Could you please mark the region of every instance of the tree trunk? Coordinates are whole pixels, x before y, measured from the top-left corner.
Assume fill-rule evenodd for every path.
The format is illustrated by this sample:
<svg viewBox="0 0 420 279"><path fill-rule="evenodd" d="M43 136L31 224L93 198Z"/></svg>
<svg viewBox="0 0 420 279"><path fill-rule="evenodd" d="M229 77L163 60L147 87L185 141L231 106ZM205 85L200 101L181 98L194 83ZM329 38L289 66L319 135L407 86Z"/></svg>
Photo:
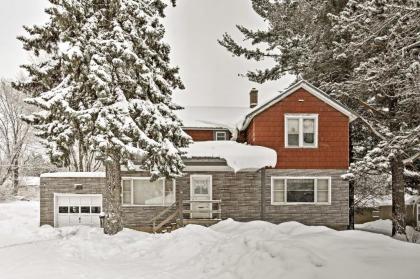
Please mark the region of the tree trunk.
<svg viewBox="0 0 420 279"><path fill-rule="evenodd" d="M406 236L405 225L406 227L405 218L406 213L405 208L405 201L404 197L405 191L405 183L403 174L404 170L404 165L400 155L395 155L395 157L391 159L392 187L392 236Z"/></svg>
<svg viewBox="0 0 420 279"><path fill-rule="evenodd" d="M116 160L114 157L113 160L105 162L106 172L106 185L104 195L104 211L105 215L104 226L104 233L107 234L112 235L116 234L123 229L122 222L121 199L121 168L120 161L118 155Z"/></svg>
<svg viewBox="0 0 420 279"><path fill-rule="evenodd" d="M18 193L19 183L19 170L18 159L15 159L12 163L12 184L13 194L15 197Z"/></svg>
<svg viewBox="0 0 420 279"><path fill-rule="evenodd" d="M354 230L355 219L354 202L354 181L350 181L349 184L349 221L348 230Z"/></svg>

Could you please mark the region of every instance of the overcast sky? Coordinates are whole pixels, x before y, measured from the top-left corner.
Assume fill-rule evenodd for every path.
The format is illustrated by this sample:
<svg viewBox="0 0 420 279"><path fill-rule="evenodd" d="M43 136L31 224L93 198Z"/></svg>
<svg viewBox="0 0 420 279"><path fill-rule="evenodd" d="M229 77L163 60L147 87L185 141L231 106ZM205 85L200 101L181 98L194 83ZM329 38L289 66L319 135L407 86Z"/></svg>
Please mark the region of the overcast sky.
<svg viewBox="0 0 420 279"><path fill-rule="evenodd" d="M171 45L172 51L171 56L173 65L179 65L181 76L186 86L185 90L175 93L175 100L180 104L186 106L248 106L248 93L253 86L260 91L260 100L271 98L278 91L284 88L294 79L289 76L275 82L271 82L262 85L249 82L246 78L241 77L237 74L258 68L264 68L269 62L264 64L247 61L243 58L234 57L216 42L224 32L231 33L237 40L242 38L234 26L238 24L255 28L265 28L266 25L258 15L253 11L249 0L179 0L176 8L168 7L165 22L167 28L166 41ZM48 0L0 0L0 77L11 79L16 78L20 72L19 65L28 62L28 57L20 42L16 40L16 36L24 33L22 25L40 24L48 19L43 11L48 4Z"/></svg>

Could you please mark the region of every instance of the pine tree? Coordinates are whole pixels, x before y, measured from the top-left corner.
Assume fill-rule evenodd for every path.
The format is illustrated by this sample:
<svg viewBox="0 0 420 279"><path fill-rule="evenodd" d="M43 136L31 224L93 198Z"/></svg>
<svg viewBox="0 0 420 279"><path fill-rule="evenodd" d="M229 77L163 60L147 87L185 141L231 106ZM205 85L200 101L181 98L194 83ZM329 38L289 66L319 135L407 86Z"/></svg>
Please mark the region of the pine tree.
<svg viewBox="0 0 420 279"><path fill-rule="evenodd" d="M29 71L30 81L19 85L34 96L26 101L41 110L25 118L29 122L38 130L38 134L46 143L52 161L65 165L69 164L70 148L76 142L81 142L81 146L89 150L93 150L104 163L106 170L106 187L104 191L105 234L114 234L122 229L121 214L121 165L125 163L129 168L138 163L142 169L150 171L153 180L159 177L176 177L182 174L183 165L180 148L188 145L190 138L181 130L181 122L173 112L181 108L172 102L172 90L184 87L178 75L178 69L170 66L169 53L171 48L162 42L165 29L159 20L164 16L165 2L158 0L50 0L51 6L46 11L50 20L42 26L24 27L30 35L19 38L23 43L25 49L39 57L47 56L45 61L23 66Z"/></svg>
<svg viewBox="0 0 420 279"><path fill-rule="evenodd" d="M378 175L389 172L392 178L393 208L393 234L405 234L404 208L404 176L407 166L411 169L416 168L408 165L418 158L420 149L419 142L420 97L419 86L419 64L417 44L420 37L419 28L420 10L418 1L374 0L364 1L360 0L298 1L287 0L283 1L252 0L254 10L270 23L267 31L253 31L238 25L238 29L254 44L264 48L246 48L235 42L229 35L225 34L220 44L233 54L258 61L262 59L273 59L275 63L273 68L247 73L249 79L258 82L277 79L285 73L301 74L303 77L357 111L362 117L353 130L362 130L361 123L370 130L364 137L352 136L352 143L359 147L354 149L354 154L366 156L352 165L351 171L356 181L364 181L366 175ZM370 141L373 134L374 140Z"/></svg>

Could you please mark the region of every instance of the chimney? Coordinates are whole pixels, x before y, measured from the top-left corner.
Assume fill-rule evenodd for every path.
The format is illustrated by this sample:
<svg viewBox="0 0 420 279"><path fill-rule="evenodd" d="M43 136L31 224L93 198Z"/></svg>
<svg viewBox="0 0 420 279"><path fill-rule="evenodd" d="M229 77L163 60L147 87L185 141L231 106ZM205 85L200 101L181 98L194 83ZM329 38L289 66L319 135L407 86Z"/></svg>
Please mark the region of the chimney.
<svg viewBox="0 0 420 279"><path fill-rule="evenodd" d="M250 108L253 108L257 106L258 104L258 90L254 88L252 88L249 94L250 98Z"/></svg>

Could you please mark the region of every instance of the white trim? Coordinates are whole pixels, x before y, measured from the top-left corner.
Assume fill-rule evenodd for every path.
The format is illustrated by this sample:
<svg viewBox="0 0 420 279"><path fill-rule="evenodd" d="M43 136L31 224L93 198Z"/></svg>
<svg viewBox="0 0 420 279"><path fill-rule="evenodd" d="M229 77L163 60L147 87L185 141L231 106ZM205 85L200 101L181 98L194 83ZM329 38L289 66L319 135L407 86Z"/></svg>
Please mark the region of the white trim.
<svg viewBox="0 0 420 279"><path fill-rule="evenodd" d="M319 126L318 116L320 115L316 114L294 113L286 113L284 116L284 140L285 144L284 147L287 148L318 148ZM298 119L299 123L299 142L298 146L289 146L288 141L288 119ZM303 138L303 120L305 119L313 119L315 123L314 124L314 145L304 145Z"/></svg>
<svg viewBox="0 0 420 279"><path fill-rule="evenodd" d="M191 174L190 177L190 200L193 200L193 184L192 182L195 177L200 178L209 178L209 187L208 192L209 190L209 200L212 200L213 198L212 192L213 193L212 188L213 190L212 183L212 175L202 174ZM191 211L190 216L190 218L193 218L193 214ZM211 204L210 206L212 206ZM191 205L192 207L192 204ZM210 214L211 216L211 213Z"/></svg>
<svg viewBox="0 0 420 279"><path fill-rule="evenodd" d="M246 116L242 126L239 130L245 130L248 126L253 118L258 114L263 111L275 104L279 102L299 89L303 88L309 93L313 95L345 115L349 118L349 122L351 122L358 118L356 114L342 105L334 101L324 92L318 89L311 85L306 81L302 80L287 89L282 93L278 96L274 98L266 103L262 105L257 107L253 110Z"/></svg>
<svg viewBox="0 0 420 279"><path fill-rule="evenodd" d="M164 178L157 179L163 181L162 186L163 189L162 204L148 205L144 205L134 204L134 188L134 180L149 180L150 182L151 177L131 177L123 176L125 177L121 177L121 206L124 207L166 207L172 205L170 204L166 204L165 201L166 195L165 197L166 189L166 179ZM131 181L130 186L130 192L131 204L128 204L124 203L123 196L123 181L125 180L129 180ZM172 179L173 187L173 197L174 203L176 200L176 183L175 179Z"/></svg>
<svg viewBox="0 0 420 279"><path fill-rule="evenodd" d="M227 132L225 131L215 131L215 139L213 140L218 141L223 141L227 140ZM218 139L218 134L223 134L224 139Z"/></svg>
<svg viewBox="0 0 420 279"><path fill-rule="evenodd" d="M332 193L331 184L331 177L327 176L271 176L270 197L271 195L271 205L331 205L331 191ZM287 202L287 180L289 179L313 179L314 181L314 202ZM318 179L327 179L328 181L328 202L317 202L317 187ZM284 181L284 197L285 201L283 202L276 202L274 201L273 188L273 183L275 179L283 179Z"/></svg>
<svg viewBox="0 0 420 279"><path fill-rule="evenodd" d="M54 221L53 219L54 225L54 227L57 227L58 217L57 205L57 201L58 197L66 197L74 196L78 197L79 196L100 197L101 199L101 212L103 212L103 198L102 194L86 194L68 193L55 193L54 191L53 195L54 195L53 205Z"/></svg>

